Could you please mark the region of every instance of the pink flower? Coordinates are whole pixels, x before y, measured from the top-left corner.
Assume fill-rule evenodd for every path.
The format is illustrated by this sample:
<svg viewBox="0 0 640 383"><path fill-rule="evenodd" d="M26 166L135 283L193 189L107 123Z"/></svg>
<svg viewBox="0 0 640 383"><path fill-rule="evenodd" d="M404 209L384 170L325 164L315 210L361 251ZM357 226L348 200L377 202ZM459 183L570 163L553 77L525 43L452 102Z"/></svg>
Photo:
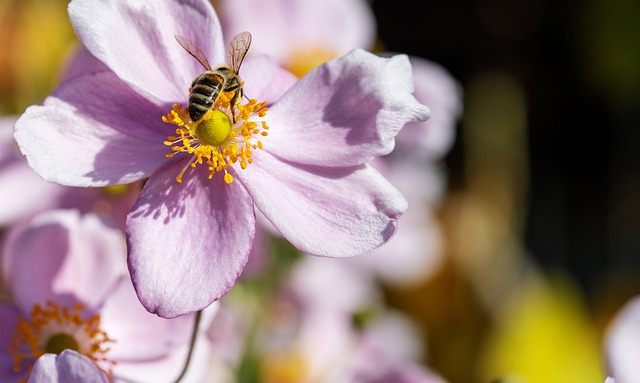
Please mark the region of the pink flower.
<svg viewBox="0 0 640 383"><path fill-rule="evenodd" d="M386 242L395 233L397 220L407 207L404 197L366 162L393 150L395 135L407 122L426 119L430 112L411 95L413 89L410 64L405 55L386 59L358 50L317 68L285 91L295 79L264 57L245 60L240 73L245 84L245 94L269 104L269 111L257 100L233 108L223 101L216 103L217 116L234 113L240 118L229 128L229 119L221 125L235 132L219 145L186 135L200 124L189 121L183 109L171 105L177 102L187 103L190 82L204 69L175 42L174 35L182 35L202 48L212 65L224 63L225 49L217 17L207 0L191 0L150 2L73 0L69 6L70 19L83 45L112 71L74 77L62 85L40 106L29 107L17 123L15 136L31 167L48 181L74 186L98 186L122 184L149 178L127 221L128 264L138 296L146 309L163 317L174 317L206 307L229 290L245 264L255 232L254 208L259 209L284 237L301 250L313 255L345 257L368 252ZM168 160L166 141L176 149ZM178 128L160 120L163 115ZM215 119L205 118L206 122L216 127Z"/></svg>
<svg viewBox="0 0 640 383"><path fill-rule="evenodd" d="M110 373L115 382L134 381L162 381L178 376L184 365L194 320L193 314L174 319L163 319L149 313L139 304L126 270L124 239L120 230L108 228L96 215L90 214L82 217L74 210L55 210L41 214L10 232L2 259L3 278L7 283L13 301L0 303L0 381L9 383L27 377L32 367L35 375L30 381L47 382L57 375L62 382L67 373L96 371L88 362L97 366L101 374ZM208 344L201 339L196 346L192 365L187 376L193 382L201 372L197 369L208 356ZM82 376L80 381L102 381L101 376ZM211 307L202 321L208 323L215 307ZM64 354L64 348L76 351Z"/></svg>

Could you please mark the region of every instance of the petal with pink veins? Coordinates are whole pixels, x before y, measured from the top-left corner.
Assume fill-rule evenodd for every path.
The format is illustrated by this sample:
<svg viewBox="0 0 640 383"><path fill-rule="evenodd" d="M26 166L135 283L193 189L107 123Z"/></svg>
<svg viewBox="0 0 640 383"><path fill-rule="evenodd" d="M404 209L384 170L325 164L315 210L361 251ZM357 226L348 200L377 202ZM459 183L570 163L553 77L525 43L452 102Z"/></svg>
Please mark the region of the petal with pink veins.
<svg viewBox="0 0 640 383"><path fill-rule="evenodd" d="M270 129L268 138L264 140L265 149L286 160L312 165L329 166L351 166L363 164L378 156L389 154L394 148L396 135L407 122L427 120L430 111L412 96L413 82L408 56L398 55L388 59L357 49L347 55L318 67L299 80L279 101L270 108L267 120Z"/></svg>
<svg viewBox="0 0 640 383"><path fill-rule="evenodd" d="M187 98L189 86L194 78L206 70L176 42L174 35L180 35L196 43L202 50L213 67L224 64L225 51L220 24L216 14L209 2L196 0L182 0L157 2L151 3L146 0L116 0L106 1L74 0L69 5L69 17L76 33L81 41L94 56L104 63L124 81L140 91L166 103L172 103Z"/></svg>
<svg viewBox="0 0 640 383"><path fill-rule="evenodd" d="M161 169L149 179L127 219L128 262L133 282L140 300L147 310L162 317L171 318L204 308L219 298L231 288L246 263L255 233L255 216L251 198L239 182L225 184L222 175L217 175L211 180L207 180L207 167L201 166L187 170L182 185L175 178L185 164L185 161L175 161L171 165Z"/></svg>
<svg viewBox="0 0 640 383"><path fill-rule="evenodd" d="M314 255L337 257L346 257L366 253L386 242L395 233L397 220L407 208L407 202L399 192L374 169L366 165L346 168L333 168L293 164L280 160L264 151L257 151L254 155L254 163L244 171L240 171L237 176L252 196L257 207L282 235L301 251Z"/></svg>
<svg viewBox="0 0 640 383"><path fill-rule="evenodd" d="M133 91L110 72L101 72L76 77L63 84L48 97L42 106L30 106L17 122L14 136L22 152L26 156L30 166L47 181L70 186L103 186L128 183L148 177L151 172L166 160L167 147L162 143L173 130L161 120L168 107L158 106Z"/></svg>

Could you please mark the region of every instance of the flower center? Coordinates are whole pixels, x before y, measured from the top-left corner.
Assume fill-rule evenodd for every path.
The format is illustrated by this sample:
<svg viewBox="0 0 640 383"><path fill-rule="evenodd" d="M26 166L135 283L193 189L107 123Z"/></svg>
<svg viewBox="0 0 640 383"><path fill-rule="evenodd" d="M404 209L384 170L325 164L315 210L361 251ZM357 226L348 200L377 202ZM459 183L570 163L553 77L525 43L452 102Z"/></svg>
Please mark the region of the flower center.
<svg viewBox="0 0 640 383"><path fill-rule="evenodd" d="M223 112L219 110L212 110L210 113L209 118L196 125L195 132L195 137L200 140L204 144L214 146L222 144L228 137L232 127L230 118Z"/></svg>
<svg viewBox="0 0 640 383"><path fill-rule="evenodd" d="M74 337L68 334L64 333L59 333L51 336L48 340L45 346L45 353L59 354L66 349L70 349L72 350L79 351L79 347L78 343Z"/></svg>
<svg viewBox="0 0 640 383"><path fill-rule="evenodd" d="M320 45L315 45L317 46L306 47L302 49L295 50L290 54L285 66L288 70L294 74L299 78L303 76L308 72L320 65L337 57L338 55L332 50Z"/></svg>
<svg viewBox="0 0 640 383"><path fill-rule="evenodd" d="M224 181L229 184L233 181L232 175L228 173L227 169L238 162L242 170L246 169L247 165L253 162L252 158L253 150L262 149L263 145L259 137L267 137L269 128L264 120L258 120L265 117L268 109L265 102L259 102L253 99L243 105L230 105L231 98L228 93L221 93L213 109L209 110L201 119L195 122L190 119L188 109L180 104L174 104L172 109L167 116L163 116L163 121L179 126L175 131L176 135L168 136L164 144L171 147L171 153L166 154L166 158L171 158L179 153L186 153L192 156L176 178L177 182L181 183L185 171L190 167L194 168L198 165L207 164L209 171L208 179L212 179L215 173L224 172Z"/></svg>
<svg viewBox="0 0 640 383"><path fill-rule="evenodd" d="M31 311L29 320L20 317L7 351L13 358L13 372L18 373L25 371L30 372L37 358L47 353L59 354L66 349L72 349L92 359L109 376L114 363L104 356L109 350L108 344L113 342L100 327L100 318L98 314L85 319L80 315L85 308L79 304L72 307L62 307L55 302L47 301L44 307L38 304L34 305Z"/></svg>

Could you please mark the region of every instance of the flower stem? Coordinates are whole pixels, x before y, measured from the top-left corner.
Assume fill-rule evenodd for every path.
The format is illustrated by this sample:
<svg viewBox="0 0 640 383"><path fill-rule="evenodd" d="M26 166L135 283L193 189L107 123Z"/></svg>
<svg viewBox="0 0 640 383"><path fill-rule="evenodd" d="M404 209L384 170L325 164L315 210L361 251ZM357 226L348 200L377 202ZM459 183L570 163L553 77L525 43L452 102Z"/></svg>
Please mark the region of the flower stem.
<svg viewBox="0 0 640 383"><path fill-rule="evenodd" d="M185 376L189 366L193 353L195 347L195 343L197 338L201 316L202 311L197 311L195 317L194 324L191 336L188 353L185 362L184 366L180 374L174 383L179 383Z"/></svg>

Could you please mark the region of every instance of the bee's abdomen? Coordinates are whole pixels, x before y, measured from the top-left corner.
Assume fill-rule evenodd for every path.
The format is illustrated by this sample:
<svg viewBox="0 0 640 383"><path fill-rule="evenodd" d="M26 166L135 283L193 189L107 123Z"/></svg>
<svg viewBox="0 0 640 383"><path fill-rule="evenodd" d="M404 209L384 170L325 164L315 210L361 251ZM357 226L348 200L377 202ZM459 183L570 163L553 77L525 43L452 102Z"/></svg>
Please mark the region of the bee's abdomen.
<svg viewBox="0 0 640 383"><path fill-rule="evenodd" d="M218 74L211 72L205 72L194 80L189 100L189 105L188 109L192 121L196 121L203 117L206 112L211 109L219 94L223 87L224 79Z"/></svg>

